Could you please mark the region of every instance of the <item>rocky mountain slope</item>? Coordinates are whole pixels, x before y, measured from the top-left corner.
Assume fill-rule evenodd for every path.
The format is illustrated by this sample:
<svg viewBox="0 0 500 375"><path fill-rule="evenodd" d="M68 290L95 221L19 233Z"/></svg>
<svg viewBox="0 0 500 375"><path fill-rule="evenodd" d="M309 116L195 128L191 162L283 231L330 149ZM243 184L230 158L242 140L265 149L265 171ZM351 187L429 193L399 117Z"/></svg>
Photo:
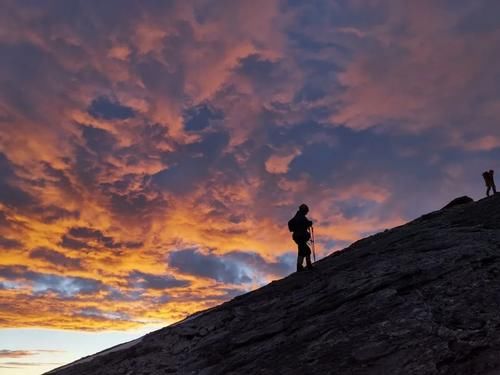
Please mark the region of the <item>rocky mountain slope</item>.
<svg viewBox="0 0 500 375"><path fill-rule="evenodd" d="M462 199L449 207L426 215L410 223L358 241L348 248L317 262L315 271L294 274L174 325L152 333L135 342L79 363L51 372L52 375L177 374L401 374L409 375L440 374L474 374L487 375L500 374L500 195L477 202Z"/></svg>

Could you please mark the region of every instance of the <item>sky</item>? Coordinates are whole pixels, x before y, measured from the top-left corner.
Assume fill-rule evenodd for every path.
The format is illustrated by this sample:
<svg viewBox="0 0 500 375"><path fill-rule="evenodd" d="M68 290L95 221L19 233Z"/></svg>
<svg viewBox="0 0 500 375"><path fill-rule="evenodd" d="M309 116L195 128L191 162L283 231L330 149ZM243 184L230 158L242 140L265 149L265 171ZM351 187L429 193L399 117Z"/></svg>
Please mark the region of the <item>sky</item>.
<svg viewBox="0 0 500 375"><path fill-rule="evenodd" d="M290 274L295 269L296 249L286 225L301 203L308 203L315 226L317 258L321 258L365 236L399 225L444 205L462 194L478 199L486 194L481 172L500 167L500 3L496 0L309 0L199 0L193 1L67 0L24 1L2 0L0 4L0 299L0 374L35 374L136 337Z"/></svg>

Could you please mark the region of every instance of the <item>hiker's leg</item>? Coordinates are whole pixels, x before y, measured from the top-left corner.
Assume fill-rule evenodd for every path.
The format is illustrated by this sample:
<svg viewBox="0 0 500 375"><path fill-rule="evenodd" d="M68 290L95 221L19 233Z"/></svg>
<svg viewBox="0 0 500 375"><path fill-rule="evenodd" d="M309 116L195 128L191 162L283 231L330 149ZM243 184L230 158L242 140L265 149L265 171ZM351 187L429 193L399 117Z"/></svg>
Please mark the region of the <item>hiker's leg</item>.
<svg viewBox="0 0 500 375"><path fill-rule="evenodd" d="M297 270L301 270L303 269L303 265L304 257L306 257L309 253L310 255L310 250L307 244L307 242L303 241L302 241L298 243L298 255Z"/></svg>
<svg viewBox="0 0 500 375"><path fill-rule="evenodd" d="M494 184L492 185L493 193L496 194L497 194L496 187L496 185Z"/></svg>
<svg viewBox="0 0 500 375"><path fill-rule="evenodd" d="M487 192L486 193L488 198L490 196L490 192L491 188L489 185L487 188Z"/></svg>
<svg viewBox="0 0 500 375"><path fill-rule="evenodd" d="M307 268L313 268L312 265L311 260L311 256L309 253L306 257L306 262Z"/></svg>
<svg viewBox="0 0 500 375"><path fill-rule="evenodd" d="M303 264L302 266L304 258L304 257L300 255L298 255L297 262L297 271L301 271L303 268Z"/></svg>

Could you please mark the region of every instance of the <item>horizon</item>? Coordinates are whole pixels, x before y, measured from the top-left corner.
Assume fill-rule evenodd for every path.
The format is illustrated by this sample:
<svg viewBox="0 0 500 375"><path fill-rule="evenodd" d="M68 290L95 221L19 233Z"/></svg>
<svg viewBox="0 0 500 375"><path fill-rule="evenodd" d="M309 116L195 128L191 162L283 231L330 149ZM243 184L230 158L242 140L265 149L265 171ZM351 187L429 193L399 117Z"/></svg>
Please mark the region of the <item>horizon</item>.
<svg viewBox="0 0 500 375"><path fill-rule="evenodd" d="M500 22L496 18L500 4L492 0L403 3L393 0L317 0L306 3L294 0L107 1L55 1L22 3L5 0L0 13L0 246L0 368L3 375L36 375L135 338L293 273L298 252L286 225L301 203L308 203L315 230L317 260L364 237L404 223L441 207L464 194L476 200L487 196L482 171L498 169L500 157L500 64Z"/></svg>

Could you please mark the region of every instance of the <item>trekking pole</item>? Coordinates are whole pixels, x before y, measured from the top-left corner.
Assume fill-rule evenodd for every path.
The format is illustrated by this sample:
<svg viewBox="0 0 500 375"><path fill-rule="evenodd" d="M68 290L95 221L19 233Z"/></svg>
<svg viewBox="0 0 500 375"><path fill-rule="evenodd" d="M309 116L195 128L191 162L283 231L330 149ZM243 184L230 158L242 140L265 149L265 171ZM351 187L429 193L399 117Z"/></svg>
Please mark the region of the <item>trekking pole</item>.
<svg viewBox="0 0 500 375"><path fill-rule="evenodd" d="M315 246L314 229L312 225L311 227L311 236L312 242L313 258L314 262L316 262L315 250Z"/></svg>

